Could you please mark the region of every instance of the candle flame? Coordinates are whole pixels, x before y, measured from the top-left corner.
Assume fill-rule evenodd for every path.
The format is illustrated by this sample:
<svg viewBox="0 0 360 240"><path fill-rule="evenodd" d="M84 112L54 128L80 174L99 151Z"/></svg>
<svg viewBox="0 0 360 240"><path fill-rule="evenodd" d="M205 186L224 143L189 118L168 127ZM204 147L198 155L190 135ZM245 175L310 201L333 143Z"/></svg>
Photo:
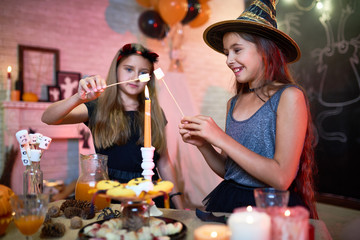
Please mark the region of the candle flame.
<svg viewBox="0 0 360 240"><path fill-rule="evenodd" d="M291 215L291 213L289 209L287 209L284 213L285 216L287 217Z"/></svg>
<svg viewBox="0 0 360 240"><path fill-rule="evenodd" d="M146 99L150 99L149 95L149 91L147 86L145 86L145 97Z"/></svg>
<svg viewBox="0 0 360 240"><path fill-rule="evenodd" d="M212 231L214 232L211 232L210 236L212 237L210 238L215 238L219 235L218 234L216 231Z"/></svg>
<svg viewBox="0 0 360 240"><path fill-rule="evenodd" d="M252 210L252 206L249 205L249 207L248 205L246 209L248 212L252 212L253 208Z"/></svg>
<svg viewBox="0 0 360 240"><path fill-rule="evenodd" d="M10 67L9 65L7 69L8 73L11 73L12 69L11 65Z"/></svg>

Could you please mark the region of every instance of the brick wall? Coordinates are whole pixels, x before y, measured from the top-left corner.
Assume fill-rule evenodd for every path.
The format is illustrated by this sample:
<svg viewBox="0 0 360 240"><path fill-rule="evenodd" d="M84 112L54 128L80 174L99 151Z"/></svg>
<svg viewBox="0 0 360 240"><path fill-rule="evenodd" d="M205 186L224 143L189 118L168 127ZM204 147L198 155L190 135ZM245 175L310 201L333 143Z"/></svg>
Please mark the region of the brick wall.
<svg viewBox="0 0 360 240"><path fill-rule="evenodd" d="M19 44L24 45L60 49L60 71L80 72L82 74L99 74L105 78L114 53L124 44L130 42L139 42L158 53L161 57L158 66L162 68L166 75L169 65L169 39L158 40L146 38L138 28L138 17L146 9L138 5L135 0L64 0L60 1L54 0L1 0L0 7L0 82L5 84L7 67L10 64L13 68L12 76L13 82L18 79L18 55L17 48ZM185 88L193 99L194 109L212 116L219 125L223 127L225 105L232 86L232 74L225 64L225 57L207 47L202 38L203 30L210 24L221 20L234 19L240 15L244 7L244 0L212 0L208 2L212 13L210 19L205 25L197 28L184 27L184 39L182 50L185 57L183 61L184 71L182 78L186 84ZM165 75L166 82L170 80ZM181 102L181 97L176 100ZM0 89L4 85L0 84Z"/></svg>
<svg viewBox="0 0 360 240"><path fill-rule="evenodd" d="M160 54L159 66L165 71L169 68L168 47L169 42L166 38L161 41L144 37L137 27L137 20L140 14L145 10L134 1L126 0L112 0L108 1L88 0L65 0L61 1L51 0L2 0L0 11L0 83L5 82L8 64L13 67L13 81L18 78L18 55L17 48L18 44L60 49L60 70L79 72L83 74L99 74L105 77L110 63L114 54L123 43L137 41L142 43ZM225 65L225 58L205 45L202 39L202 34L205 27L214 22L225 19L235 19L243 10L243 1L235 0L213 0L208 2L212 12L210 20L203 26L196 28L184 27L184 33L185 39L183 45L185 77L197 108L201 107L205 92L209 86L217 86L229 91L231 84L231 74Z"/></svg>

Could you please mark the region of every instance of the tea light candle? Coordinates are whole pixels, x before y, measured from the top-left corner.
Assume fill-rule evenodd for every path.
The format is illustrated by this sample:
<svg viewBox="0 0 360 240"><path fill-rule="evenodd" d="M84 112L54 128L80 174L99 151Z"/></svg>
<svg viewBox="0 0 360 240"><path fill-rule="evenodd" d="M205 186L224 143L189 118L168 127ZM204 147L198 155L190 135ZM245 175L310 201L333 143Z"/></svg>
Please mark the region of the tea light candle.
<svg viewBox="0 0 360 240"><path fill-rule="evenodd" d="M144 125L144 147L146 148L150 148L151 146L151 100L149 96L149 91L147 86L145 86L145 100Z"/></svg>
<svg viewBox="0 0 360 240"><path fill-rule="evenodd" d="M225 225L207 224L209 225L204 225L195 229L194 234L194 239L197 240L229 240L230 238L231 233L229 228Z"/></svg>
<svg viewBox="0 0 360 240"><path fill-rule="evenodd" d="M266 210L271 217L272 230L271 231L272 239L275 240L295 239L300 240L307 240L309 236L309 214L308 210L300 206L285 208L277 207L273 207Z"/></svg>
<svg viewBox="0 0 360 240"><path fill-rule="evenodd" d="M270 229L271 223L271 218L267 213L263 212L257 211L250 206L246 208L237 208L235 212L231 214L228 220L228 224L230 228L231 232L231 240L235 240L239 239L244 240L270 240L271 228Z"/></svg>

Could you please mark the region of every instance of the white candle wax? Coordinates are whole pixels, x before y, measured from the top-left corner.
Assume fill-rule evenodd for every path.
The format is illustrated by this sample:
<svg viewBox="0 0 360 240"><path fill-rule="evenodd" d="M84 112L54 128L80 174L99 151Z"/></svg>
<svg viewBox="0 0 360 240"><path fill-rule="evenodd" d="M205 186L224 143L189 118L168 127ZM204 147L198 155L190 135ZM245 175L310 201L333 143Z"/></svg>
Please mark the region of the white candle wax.
<svg viewBox="0 0 360 240"><path fill-rule="evenodd" d="M228 220L228 224L231 231L231 240L239 240L237 239L246 240L270 240L270 236L271 230L270 228L271 224L271 218L264 212L258 212L251 209L246 210L244 207L244 211L237 209L236 213L231 214Z"/></svg>

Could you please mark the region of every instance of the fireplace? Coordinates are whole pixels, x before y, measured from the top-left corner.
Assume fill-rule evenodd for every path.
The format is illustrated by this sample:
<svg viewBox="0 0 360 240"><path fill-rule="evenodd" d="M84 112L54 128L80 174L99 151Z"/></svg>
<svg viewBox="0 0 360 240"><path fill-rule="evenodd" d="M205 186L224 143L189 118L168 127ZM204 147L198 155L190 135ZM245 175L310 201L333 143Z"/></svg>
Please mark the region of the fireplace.
<svg viewBox="0 0 360 240"><path fill-rule="evenodd" d="M45 150L41 161L41 166L44 176L44 180L61 180L67 183L77 179L79 172L79 142L81 139L80 131L86 127L82 124L62 125L47 125L41 122L41 116L44 110L48 107L50 103L40 102L4 101L0 103L0 142L1 146L0 151L0 172L3 174L5 165L5 150L12 146L19 149L19 145L14 134L20 130L25 129L29 131L31 130L52 138L52 142L48 150ZM22 175L25 169L22 163L20 153L15 160L11 174L11 187L17 194L22 193Z"/></svg>

